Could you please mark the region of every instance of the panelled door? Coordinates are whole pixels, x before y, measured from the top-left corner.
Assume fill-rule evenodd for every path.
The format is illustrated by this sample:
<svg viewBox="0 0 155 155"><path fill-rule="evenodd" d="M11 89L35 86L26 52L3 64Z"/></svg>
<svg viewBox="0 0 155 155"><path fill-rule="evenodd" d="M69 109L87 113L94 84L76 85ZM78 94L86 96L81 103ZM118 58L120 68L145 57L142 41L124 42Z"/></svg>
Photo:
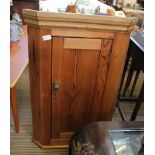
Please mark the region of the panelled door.
<svg viewBox="0 0 155 155"><path fill-rule="evenodd" d="M99 115L103 97L105 84L109 61L112 42L112 39L99 39L77 38L53 37L52 54L52 138L60 138L62 133L75 131L75 130L89 122L98 120Z"/></svg>

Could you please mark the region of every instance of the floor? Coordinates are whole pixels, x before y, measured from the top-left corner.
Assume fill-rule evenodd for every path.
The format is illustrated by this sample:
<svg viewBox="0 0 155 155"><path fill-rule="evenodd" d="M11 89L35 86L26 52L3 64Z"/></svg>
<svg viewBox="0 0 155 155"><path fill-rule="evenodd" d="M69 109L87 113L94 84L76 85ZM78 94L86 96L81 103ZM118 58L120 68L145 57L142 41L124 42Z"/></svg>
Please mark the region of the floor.
<svg viewBox="0 0 155 155"><path fill-rule="evenodd" d="M10 115L11 117L10 128L11 132L10 134L11 140L10 138L11 146L11 155L67 155L68 153L66 149L54 149L44 150L39 148L31 141L32 135L32 131L31 112L30 100L29 83L29 77L28 68L27 68L18 82L16 86L17 98L17 102L19 117L20 129L20 133L18 134L16 134L14 128L14 124L12 116L12 112ZM126 104L121 103L120 105L124 112L127 119L129 119L129 118L134 107L134 104L130 103L126 103ZM144 117L144 106L142 105L138 116L136 120L139 121L137 120L143 121ZM121 121L121 119L117 109L116 109L114 114L113 121Z"/></svg>

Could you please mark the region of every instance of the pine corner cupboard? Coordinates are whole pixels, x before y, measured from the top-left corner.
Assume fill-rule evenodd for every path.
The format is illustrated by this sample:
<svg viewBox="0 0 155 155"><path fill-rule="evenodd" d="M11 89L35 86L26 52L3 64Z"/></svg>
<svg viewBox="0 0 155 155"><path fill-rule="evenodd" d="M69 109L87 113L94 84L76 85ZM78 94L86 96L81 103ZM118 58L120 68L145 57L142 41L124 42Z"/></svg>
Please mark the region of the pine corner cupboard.
<svg viewBox="0 0 155 155"><path fill-rule="evenodd" d="M129 18L124 18L107 16L87 15L77 14L44 12L25 9L23 12L24 19L28 26L29 65L30 73L30 87L32 114L33 136L33 141L42 148L67 148L71 134L87 123L95 121L111 121L114 110L120 82L126 56L130 37L130 33L134 28L138 18L131 17Z"/></svg>

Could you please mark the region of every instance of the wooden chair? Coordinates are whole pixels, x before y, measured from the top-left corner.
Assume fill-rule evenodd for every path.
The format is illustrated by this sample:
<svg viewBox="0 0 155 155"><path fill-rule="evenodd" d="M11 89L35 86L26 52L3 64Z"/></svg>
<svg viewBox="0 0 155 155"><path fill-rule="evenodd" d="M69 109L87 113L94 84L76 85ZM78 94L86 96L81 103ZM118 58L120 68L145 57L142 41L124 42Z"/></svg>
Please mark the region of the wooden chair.
<svg viewBox="0 0 155 155"><path fill-rule="evenodd" d="M120 114L121 117L124 122L126 120L123 112L120 107L119 103L123 101L126 102L133 102L135 103L135 107L131 115L131 116L130 120L133 121L136 119L138 112L144 99L144 81L143 83L140 90L138 97L133 96L134 90L135 90L138 79L139 76L141 71L144 73L144 52L139 49L136 44L132 41L130 41L130 45L129 46L127 58L125 64L123 73L120 87L116 105ZM130 89L129 95L127 95L127 91L130 85L131 87L131 91ZM127 76L126 81L125 78L126 74ZM134 72L136 72L135 76L134 77ZM132 78L133 80L133 85L132 82ZM123 87L124 84L124 89ZM122 90L122 95L121 93Z"/></svg>

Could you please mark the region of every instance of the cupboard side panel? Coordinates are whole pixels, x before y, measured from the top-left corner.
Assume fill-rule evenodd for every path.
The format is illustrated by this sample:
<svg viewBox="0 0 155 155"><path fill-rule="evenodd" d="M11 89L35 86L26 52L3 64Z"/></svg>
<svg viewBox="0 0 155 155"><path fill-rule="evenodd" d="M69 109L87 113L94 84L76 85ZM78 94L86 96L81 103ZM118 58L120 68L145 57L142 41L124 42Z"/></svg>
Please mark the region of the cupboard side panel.
<svg viewBox="0 0 155 155"><path fill-rule="evenodd" d="M36 52L36 41L35 39L36 33L38 30L29 26L28 29L28 38L29 60L29 64L30 88L31 103L32 117L33 136L34 139L40 141L40 126L41 128L40 119L40 114L39 116L40 108L40 96L39 98L40 91L40 87L39 83L40 79L39 74L38 75L40 69L39 66L38 52Z"/></svg>
<svg viewBox="0 0 155 155"><path fill-rule="evenodd" d="M130 37L130 33L115 33L115 36L113 41L112 50L110 58L109 68L108 70L107 79L105 87L104 96L101 109L100 114L99 120L106 121L111 121L112 119L113 114L116 101L119 89L120 83L121 78L125 61L126 56Z"/></svg>
<svg viewBox="0 0 155 155"><path fill-rule="evenodd" d="M45 145L50 144L51 138L51 124L52 126L51 119L51 94L52 90L51 89L52 85L51 80L51 61L52 55L51 57L52 44L52 40L43 40L43 36L50 35L51 31L50 29L40 29L38 37L36 39L38 40L36 45L37 47L37 51L39 54L39 58L38 58L40 61L39 66L40 64L40 74L39 72L40 80L39 82L40 86L40 95L39 93L40 99L40 117L41 127L40 131L41 139L41 143Z"/></svg>
<svg viewBox="0 0 155 155"><path fill-rule="evenodd" d="M42 36L45 35L50 34L50 30L29 27L28 35L29 45L29 61L30 81L30 88L31 100L32 114L33 134L33 138L38 141L43 145L50 144L51 136L51 40L47 41L42 41Z"/></svg>

